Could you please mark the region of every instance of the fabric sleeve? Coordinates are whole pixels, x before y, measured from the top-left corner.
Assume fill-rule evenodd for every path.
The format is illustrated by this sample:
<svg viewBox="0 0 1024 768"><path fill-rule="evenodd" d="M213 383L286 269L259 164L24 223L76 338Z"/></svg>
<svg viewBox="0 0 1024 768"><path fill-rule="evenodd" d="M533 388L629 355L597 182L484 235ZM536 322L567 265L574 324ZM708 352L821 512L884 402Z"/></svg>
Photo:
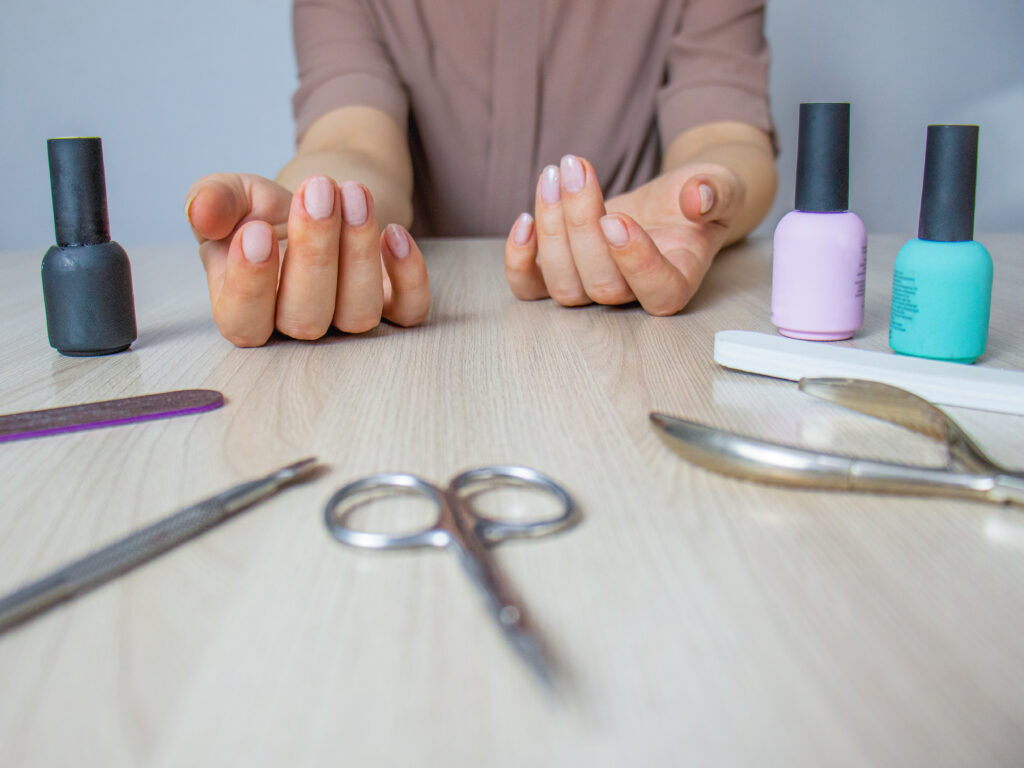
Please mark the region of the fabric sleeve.
<svg viewBox="0 0 1024 768"><path fill-rule="evenodd" d="M768 97L769 49L764 34L764 0L689 0L684 5L680 24L669 48L665 83L658 95L658 125L663 146L667 146L679 134L698 125L712 122L733 121L750 124L767 132L777 150Z"/></svg>
<svg viewBox="0 0 1024 768"><path fill-rule="evenodd" d="M339 107L354 105L374 107L394 117L400 126L405 126L408 114L408 98L388 51L379 33L371 11L362 0L293 0L293 31L299 83L292 100L297 142L318 118Z"/></svg>

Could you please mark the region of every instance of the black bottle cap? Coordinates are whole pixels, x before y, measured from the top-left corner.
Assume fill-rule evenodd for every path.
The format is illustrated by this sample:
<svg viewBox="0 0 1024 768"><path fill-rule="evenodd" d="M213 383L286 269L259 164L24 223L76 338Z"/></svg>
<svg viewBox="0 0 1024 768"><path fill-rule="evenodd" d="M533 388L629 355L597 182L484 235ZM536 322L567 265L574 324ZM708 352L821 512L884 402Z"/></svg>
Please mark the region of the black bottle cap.
<svg viewBox="0 0 1024 768"><path fill-rule="evenodd" d="M957 242L973 240L979 127L975 125L929 125L927 131L926 153L918 238L923 240Z"/></svg>
<svg viewBox="0 0 1024 768"><path fill-rule="evenodd" d="M47 143L56 240L59 246L95 244L109 242L110 238L101 139L97 137L49 139Z"/></svg>
<svg viewBox="0 0 1024 768"><path fill-rule="evenodd" d="M849 210L849 149L850 103L804 103L800 105L795 209L799 211L810 212L836 212Z"/></svg>

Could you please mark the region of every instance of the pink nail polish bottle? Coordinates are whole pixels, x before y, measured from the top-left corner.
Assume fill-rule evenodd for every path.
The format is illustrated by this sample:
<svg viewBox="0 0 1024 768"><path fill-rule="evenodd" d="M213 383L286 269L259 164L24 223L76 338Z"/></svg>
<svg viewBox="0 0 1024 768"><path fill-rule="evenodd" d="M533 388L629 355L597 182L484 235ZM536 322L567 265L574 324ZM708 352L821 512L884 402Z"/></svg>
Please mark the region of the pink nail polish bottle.
<svg viewBox="0 0 1024 768"><path fill-rule="evenodd" d="M771 319L782 335L805 340L829 341L849 339L862 324L866 268L866 230L858 216L848 210L850 105L846 103L804 103L800 107L795 209L782 218L774 232Z"/></svg>

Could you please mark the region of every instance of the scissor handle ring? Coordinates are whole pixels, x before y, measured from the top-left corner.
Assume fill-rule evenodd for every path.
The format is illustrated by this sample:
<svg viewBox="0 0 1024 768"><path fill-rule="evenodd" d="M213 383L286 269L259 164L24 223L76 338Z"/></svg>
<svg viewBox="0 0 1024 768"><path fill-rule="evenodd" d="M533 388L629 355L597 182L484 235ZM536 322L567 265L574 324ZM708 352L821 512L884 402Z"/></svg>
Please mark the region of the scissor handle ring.
<svg viewBox="0 0 1024 768"><path fill-rule="evenodd" d="M445 503L440 489L416 476L403 473L378 473L343 486L330 497L324 509L324 522L331 535L343 544L363 549L394 549L433 546L445 546L451 534L439 527L441 511ZM431 525L413 533L403 534L392 534L363 531L349 527L347 520L369 497L396 494L422 495L432 501L438 509L438 519ZM344 507L341 512L337 511L339 507Z"/></svg>
<svg viewBox="0 0 1024 768"><path fill-rule="evenodd" d="M494 542L509 538L538 537L556 533L573 526L578 520L578 513L574 500L565 488L548 476L531 468L513 465L494 465L469 470L457 475L449 486L459 498L478 485L483 491L502 485L520 485L540 490L554 497L560 503L561 511L552 517L530 522L516 522L497 519L473 510L473 516L479 521L478 534L487 541Z"/></svg>

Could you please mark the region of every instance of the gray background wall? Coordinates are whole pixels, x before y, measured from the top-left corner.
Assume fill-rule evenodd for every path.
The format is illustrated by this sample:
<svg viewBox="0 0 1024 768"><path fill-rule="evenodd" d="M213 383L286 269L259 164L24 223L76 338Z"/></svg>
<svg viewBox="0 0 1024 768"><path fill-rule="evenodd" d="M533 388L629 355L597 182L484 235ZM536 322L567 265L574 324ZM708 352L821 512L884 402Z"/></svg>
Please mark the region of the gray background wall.
<svg viewBox="0 0 1024 768"><path fill-rule="evenodd" d="M182 212L185 191L196 177L218 170L243 170L273 176L293 149L290 104L294 75L288 0L142 2L135 0L36 0L7 5L0 31L0 176L4 180L0 213L0 249L46 249L53 235L44 139L64 135L101 135L104 141L112 232L123 245L191 242ZM978 232L1024 230L1024 13L1023 0L769 0L767 31L773 47L772 98L781 144L781 186L775 208L759 232L768 232L792 203L798 102L845 99L853 103L851 204L871 230L915 234L927 123L972 122L982 125L978 197Z"/></svg>

